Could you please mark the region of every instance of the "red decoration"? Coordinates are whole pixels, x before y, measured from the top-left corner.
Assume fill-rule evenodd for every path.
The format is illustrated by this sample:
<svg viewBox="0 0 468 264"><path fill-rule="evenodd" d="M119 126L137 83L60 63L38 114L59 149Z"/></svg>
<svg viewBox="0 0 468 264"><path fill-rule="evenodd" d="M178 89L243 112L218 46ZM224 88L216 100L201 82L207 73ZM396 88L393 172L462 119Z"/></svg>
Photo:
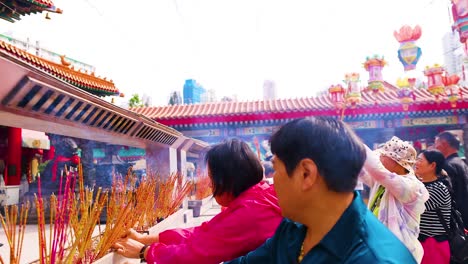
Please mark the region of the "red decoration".
<svg viewBox="0 0 468 264"><path fill-rule="evenodd" d="M52 181L55 181L57 177L57 173L58 163L61 162L66 162L71 161L73 164L78 165L80 162L80 157L76 154L69 158L62 156L58 156L55 160L52 166Z"/></svg>
<svg viewBox="0 0 468 264"><path fill-rule="evenodd" d="M428 80L428 91L435 96L437 102L438 100L439 102L439 96L443 95L444 94L444 90L443 75L445 73L445 69L440 65L436 64L435 65L431 67L427 66L424 72L424 75L427 76Z"/></svg>
<svg viewBox="0 0 468 264"><path fill-rule="evenodd" d="M75 154L75 155L72 156L71 161L72 163L76 165L80 164L80 158L79 156Z"/></svg>
<svg viewBox="0 0 468 264"><path fill-rule="evenodd" d="M345 93L346 93L346 89L340 84L336 85L331 85L328 91L330 95L330 98L333 103L338 110L338 111L344 108L346 104Z"/></svg>
<svg viewBox="0 0 468 264"><path fill-rule="evenodd" d="M458 83L460 79L460 77L456 75L453 75L449 76L444 76L442 80L445 86L445 92L452 107L456 107L460 94L460 89L458 85Z"/></svg>
<svg viewBox="0 0 468 264"><path fill-rule="evenodd" d="M50 149L45 151L44 155L43 160L52 160L55 156L55 146L50 146Z"/></svg>
<svg viewBox="0 0 468 264"><path fill-rule="evenodd" d="M6 166L9 166L17 169L11 171L7 170L7 172L14 172L14 174L5 174L5 181L6 185L19 185L21 180L21 171L22 149L22 129L20 128L8 127L8 154L6 162Z"/></svg>

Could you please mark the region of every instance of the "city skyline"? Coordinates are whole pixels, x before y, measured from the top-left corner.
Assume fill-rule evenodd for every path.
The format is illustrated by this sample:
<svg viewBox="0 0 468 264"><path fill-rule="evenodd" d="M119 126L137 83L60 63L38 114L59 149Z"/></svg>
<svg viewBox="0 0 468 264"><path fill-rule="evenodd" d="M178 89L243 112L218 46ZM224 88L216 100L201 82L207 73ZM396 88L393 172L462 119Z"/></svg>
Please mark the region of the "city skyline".
<svg viewBox="0 0 468 264"><path fill-rule="evenodd" d="M368 76L362 66L366 57L376 54L383 55L389 64L383 71L384 79L393 84L399 76L423 77L424 66L444 63L442 41L443 35L451 30L447 2L440 0L407 2L402 0L387 2L366 0L322 2L318 5L305 1L238 1L234 2L209 0L189 1L163 1L135 4L144 7L135 12L108 0L98 1L74 1L54 0L55 5L63 9L63 14L51 14L51 20L44 19L43 15L28 16L15 23L0 21L0 33L8 33L18 38L40 41L41 46L53 51L96 66L97 74L114 80L117 87L127 96L123 100L128 100L133 93L146 94L152 97L154 105L166 105L170 91L182 91L185 79L195 79L208 90L215 90L218 98L231 95L235 92L240 100L261 100L263 82L270 79L276 83L278 98L304 97L313 96L334 84L340 83L347 72L360 72L361 84L366 85ZM393 32L405 24L412 26L420 24L423 31L421 39L417 43L423 54L416 70L405 74L397 56L398 43L393 36Z"/></svg>

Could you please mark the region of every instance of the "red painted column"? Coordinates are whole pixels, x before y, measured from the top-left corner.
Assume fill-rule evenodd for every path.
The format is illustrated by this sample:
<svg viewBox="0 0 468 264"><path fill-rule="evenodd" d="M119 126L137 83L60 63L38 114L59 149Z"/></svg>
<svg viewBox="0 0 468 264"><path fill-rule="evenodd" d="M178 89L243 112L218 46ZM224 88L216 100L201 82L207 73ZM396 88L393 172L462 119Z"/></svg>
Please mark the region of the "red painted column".
<svg viewBox="0 0 468 264"><path fill-rule="evenodd" d="M22 129L18 128L8 127L8 143L6 165L7 176L5 177L5 181L6 185L19 185L21 180L21 176L22 142Z"/></svg>

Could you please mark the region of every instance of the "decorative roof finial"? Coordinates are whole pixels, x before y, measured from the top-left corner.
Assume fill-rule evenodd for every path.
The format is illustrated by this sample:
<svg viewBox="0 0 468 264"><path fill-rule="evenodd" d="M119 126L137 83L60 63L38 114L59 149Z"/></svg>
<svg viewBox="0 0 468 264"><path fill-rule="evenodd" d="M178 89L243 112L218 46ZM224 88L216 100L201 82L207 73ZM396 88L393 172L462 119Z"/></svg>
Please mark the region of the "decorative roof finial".
<svg viewBox="0 0 468 264"><path fill-rule="evenodd" d="M72 64L70 62L66 61L66 57L65 55L61 55L60 57L61 61L61 64L64 66L68 67Z"/></svg>

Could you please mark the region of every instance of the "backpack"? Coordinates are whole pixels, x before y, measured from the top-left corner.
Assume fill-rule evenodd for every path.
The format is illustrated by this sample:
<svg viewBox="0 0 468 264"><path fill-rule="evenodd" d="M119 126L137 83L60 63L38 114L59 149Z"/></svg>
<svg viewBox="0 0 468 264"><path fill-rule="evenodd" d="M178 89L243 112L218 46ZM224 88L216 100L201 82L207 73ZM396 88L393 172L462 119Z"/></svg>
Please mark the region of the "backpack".
<svg viewBox="0 0 468 264"><path fill-rule="evenodd" d="M450 229L448 226L443 217L442 213L438 207L436 210L437 214L448 236L448 241L450 246L451 254L451 260L456 263L463 263L468 260L468 235L467 230L464 229L464 224L459 211L455 209L456 207L452 199L451 215L450 220Z"/></svg>

